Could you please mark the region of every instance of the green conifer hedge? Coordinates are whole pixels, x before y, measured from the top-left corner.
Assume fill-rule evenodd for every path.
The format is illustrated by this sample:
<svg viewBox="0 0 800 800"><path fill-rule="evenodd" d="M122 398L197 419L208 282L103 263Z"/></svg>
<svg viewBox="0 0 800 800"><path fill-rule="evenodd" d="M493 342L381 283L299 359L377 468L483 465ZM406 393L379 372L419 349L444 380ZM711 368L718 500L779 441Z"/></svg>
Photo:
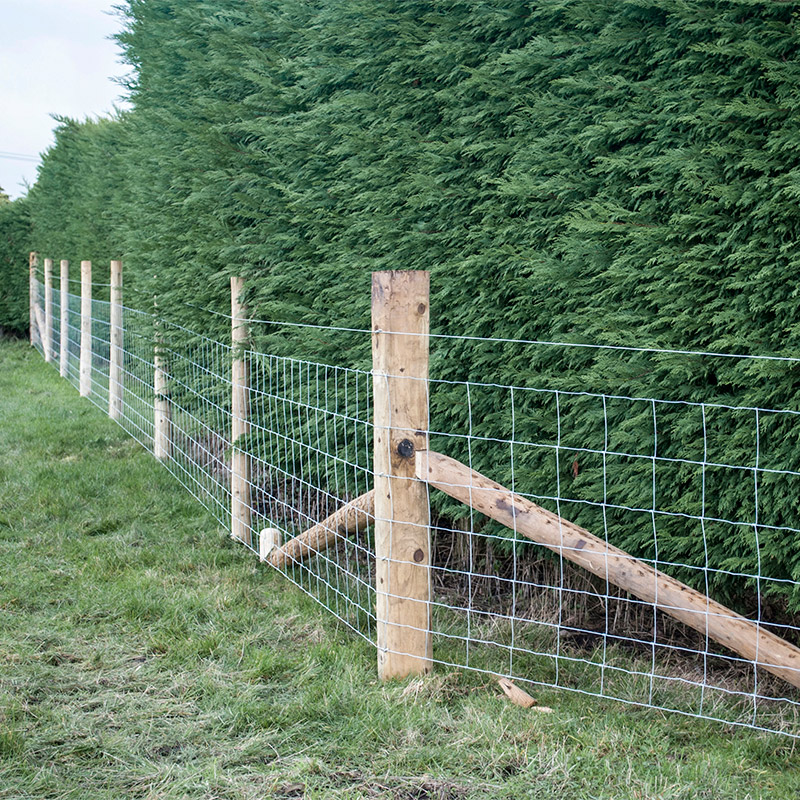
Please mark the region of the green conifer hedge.
<svg viewBox="0 0 800 800"><path fill-rule="evenodd" d="M27 201L23 198L12 202L0 191L0 335L5 334L20 336L28 330L28 269L31 235L31 228Z"/></svg>
<svg viewBox="0 0 800 800"><path fill-rule="evenodd" d="M317 2L128 0L122 46L135 71L130 88L133 110L111 121L64 122L30 198L37 249L58 258L125 259L129 291L157 297L164 314L218 337L227 337L226 323L185 304L226 310L229 275L246 276L255 318L368 328L369 272L391 268L431 270L434 331L448 334L759 354L800 354L797 279L800 261L800 4L735 0L575 0L476 2L449 0L321 0ZM555 411L540 396L512 409L510 392L475 391L468 407L464 388L441 383L431 399L434 429L465 432L471 419L488 439L514 437L520 441L562 445L557 463L548 448L519 448L514 483L546 498L560 494L562 512L641 555L703 566L706 552L717 569L800 579L797 533L799 485L794 476L765 476L754 500L753 469L758 432L760 465L800 472L800 427L793 417L743 412L716 410L703 420L701 407L659 408L656 443L650 405L635 401L559 396L562 428L554 434ZM440 379L765 408L800 409L800 372L796 364L455 340L434 341L432 374ZM266 328L259 333L270 350L368 367L368 343L364 336ZM508 447L488 443L472 451L472 463L502 482L512 480ZM621 507L653 507L652 448L676 462L659 466L656 507L675 515L657 519L660 549L655 553L652 525ZM718 578L717 594L741 595L743 585L732 575ZM705 516L737 523L700 526L680 515L698 515L705 496ZM466 456L466 441L448 438L441 444L456 456ZM588 452L607 446L629 455L606 459ZM698 459L725 465L699 474ZM754 546L753 523L770 526ZM703 571L682 576L701 586Z"/></svg>

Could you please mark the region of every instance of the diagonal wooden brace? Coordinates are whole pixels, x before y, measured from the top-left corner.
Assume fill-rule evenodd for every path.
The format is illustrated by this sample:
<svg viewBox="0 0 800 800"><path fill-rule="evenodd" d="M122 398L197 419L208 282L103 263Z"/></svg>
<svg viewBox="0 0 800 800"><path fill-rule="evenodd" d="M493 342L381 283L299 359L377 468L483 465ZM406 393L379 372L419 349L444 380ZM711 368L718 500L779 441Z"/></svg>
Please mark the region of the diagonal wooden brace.
<svg viewBox="0 0 800 800"><path fill-rule="evenodd" d="M365 530L374 520L374 491L372 490L347 503L326 519L290 540L281 547L274 550L267 560L275 567L284 567L293 562L299 562L312 555L321 552L336 543L337 539Z"/></svg>
<svg viewBox="0 0 800 800"><path fill-rule="evenodd" d="M800 688L800 649L746 618L673 578L668 576L570 522L518 495L454 459L432 451L417 452L416 473L418 478L531 540L543 545L567 559L668 614L771 673Z"/></svg>

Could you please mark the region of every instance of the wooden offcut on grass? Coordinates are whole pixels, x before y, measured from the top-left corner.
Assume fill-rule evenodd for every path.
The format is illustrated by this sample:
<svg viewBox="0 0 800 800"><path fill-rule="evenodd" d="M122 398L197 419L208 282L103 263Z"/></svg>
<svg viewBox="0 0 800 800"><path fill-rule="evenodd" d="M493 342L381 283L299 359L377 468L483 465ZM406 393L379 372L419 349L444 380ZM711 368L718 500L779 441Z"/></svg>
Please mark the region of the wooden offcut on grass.
<svg viewBox="0 0 800 800"><path fill-rule="evenodd" d="M778 800L800 796L800 772L795 740L555 691L536 692L536 700L557 713L539 715L509 702L490 676L437 670L432 676L384 685L377 680L374 650L248 551L238 546L156 461L63 380L24 343L0 343L0 798L391 798L401 800L476 798L768 798Z"/></svg>

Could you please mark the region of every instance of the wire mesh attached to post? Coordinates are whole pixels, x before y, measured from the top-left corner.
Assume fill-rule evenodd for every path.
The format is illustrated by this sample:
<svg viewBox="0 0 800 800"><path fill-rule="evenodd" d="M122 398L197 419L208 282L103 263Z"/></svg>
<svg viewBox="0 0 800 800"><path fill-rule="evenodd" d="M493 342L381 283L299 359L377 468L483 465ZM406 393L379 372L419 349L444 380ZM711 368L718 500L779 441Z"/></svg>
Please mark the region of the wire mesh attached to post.
<svg viewBox="0 0 800 800"><path fill-rule="evenodd" d="M429 604L434 664L767 730L800 737L800 676L793 655L800 638L800 583L792 554L800 537L800 448L800 412L789 401L767 406L732 400L703 377L722 359L744 377L768 361L770 370L796 367L797 359L504 340L437 334L431 336L430 418L418 428L426 444L413 443L414 473L395 477L423 489L431 504L431 545L423 563L389 550L403 567L424 563L432 589ZM270 538L263 558L358 634L387 653L407 656L405 649L380 636L385 614L377 615L375 529L396 523L391 503L375 503L374 480L386 472L374 461L376 387L389 387L384 399L388 415L376 421L382 433L412 430L398 415L393 381L422 380L384 368L336 364L233 346L170 320L123 305L119 424L145 447L154 448L155 328L170 378L171 449L164 466L229 530L232 504L230 453L235 438L251 460L249 548L258 554L260 531ZM107 409L111 339L110 304L96 293L91 302L91 401ZM53 295L54 319L65 319L67 378L80 387L81 297L60 291ZM249 430L245 438L235 434L231 366L237 356L249 361ZM666 373L690 376L668 395L646 390L648 375ZM251 328L267 327L273 336L315 326L250 320ZM379 330L378 339L428 339L427 330ZM365 354L372 331L327 327L325 337L362 336ZM388 586L382 602L400 604L410 596L403 583ZM34 321L43 297L42 283L34 277L31 292ZM449 354L455 343L471 355L454 364ZM407 626L424 639L429 633L426 619Z"/></svg>

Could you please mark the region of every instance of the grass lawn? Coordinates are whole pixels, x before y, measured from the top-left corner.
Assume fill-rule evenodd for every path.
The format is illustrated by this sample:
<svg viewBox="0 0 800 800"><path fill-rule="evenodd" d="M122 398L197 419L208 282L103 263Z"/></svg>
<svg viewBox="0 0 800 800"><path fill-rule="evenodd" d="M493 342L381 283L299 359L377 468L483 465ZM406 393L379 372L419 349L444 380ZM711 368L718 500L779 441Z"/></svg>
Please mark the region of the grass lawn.
<svg viewBox="0 0 800 800"><path fill-rule="evenodd" d="M482 798L684 798L789 800L800 796L800 759L795 740L555 691L538 694L556 713L540 714L512 706L488 677L439 671L427 678L383 685L376 680L375 652L284 579L237 546L158 463L65 382L23 342L0 342L0 798L391 798L395 800Z"/></svg>

